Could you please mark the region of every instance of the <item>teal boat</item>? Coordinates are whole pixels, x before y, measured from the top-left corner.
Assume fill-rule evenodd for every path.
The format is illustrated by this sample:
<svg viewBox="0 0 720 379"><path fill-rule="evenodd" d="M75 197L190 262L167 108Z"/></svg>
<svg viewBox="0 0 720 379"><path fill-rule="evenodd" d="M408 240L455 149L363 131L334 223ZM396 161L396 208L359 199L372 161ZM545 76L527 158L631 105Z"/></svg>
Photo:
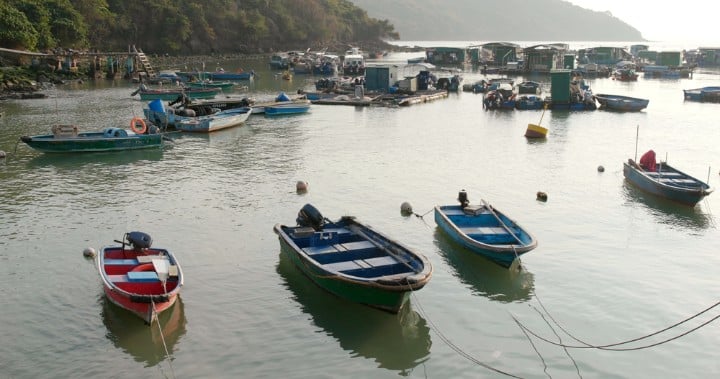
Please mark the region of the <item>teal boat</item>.
<svg viewBox="0 0 720 379"><path fill-rule="evenodd" d="M477 205L470 204L466 193L463 189L458 195L459 205L444 205L435 207L435 220L438 227L452 239L474 253L485 257L508 269L522 255L537 247L537 241L534 236L512 219L483 200Z"/></svg>
<svg viewBox="0 0 720 379"><path fill-rule="evenodd" d="M204 81L188 82L185 83L188 87L193 88L218 88L224 90L231 89L236 84L230 81L214 82L216 81L202 80Z"/></svg>
<svg viewBox="0 0 720 379"><path fill-rule="evenodd" d="M23 136L19 139L33 149L46 153L68 153L101 152L145 149L163 146L163 134L157 132L153 125L152 132L145 134L137 133L133 130L112 127L106 128L102 131L78 133L77 126L71 125L57 125L52 128L53 133L47 135ZM148 128L142 123L142 127L148 133ZM133 129L140 130L134 126Z"/></svg>
<svg viewBox="0 0 720 379"><path fill-rule="evenodd" d="M346 216L335 222L328 221L311 204L306 204L299 212L296 226L275 225L274 230L279 237L282 252L307 276L318 286L339 297L386 311L392 313L397 313L404 307L413 291L419 290L427 284L431 277L433 269L428 259L393 240L370 227L357 221L354 217Z"/></svg>
<svg viewBox="0 0 720 379"><path fill-rule="evenodd" d="M131 96L139 95L141 100L155 100L172 101L177 99L184 95L189 99L209 99L213 98L223 90L220 88L190 88L180 87L168 89L150 89L143 85L139 89L133 92Z"/></svg>

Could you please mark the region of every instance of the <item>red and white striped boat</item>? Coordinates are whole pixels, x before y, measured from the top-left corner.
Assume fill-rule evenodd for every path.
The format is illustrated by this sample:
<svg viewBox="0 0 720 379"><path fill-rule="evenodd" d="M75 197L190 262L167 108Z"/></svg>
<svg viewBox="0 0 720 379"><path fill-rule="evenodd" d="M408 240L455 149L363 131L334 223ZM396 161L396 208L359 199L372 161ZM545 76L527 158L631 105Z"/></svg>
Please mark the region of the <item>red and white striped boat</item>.
<svg viewBox="0 0 720 379"><path fill-rule="evenodd" d="M157 315L173 306L183 283L183 277L181 268L174 255L167 250L158 248L151 248L152 240L150 236L141 232L131 232L125 234L122 241L117 241L121 246L103 247L97 258L97 265L104 287L104 291L109 300L115 304L137 315L150 325L156 319Z"/></svg>

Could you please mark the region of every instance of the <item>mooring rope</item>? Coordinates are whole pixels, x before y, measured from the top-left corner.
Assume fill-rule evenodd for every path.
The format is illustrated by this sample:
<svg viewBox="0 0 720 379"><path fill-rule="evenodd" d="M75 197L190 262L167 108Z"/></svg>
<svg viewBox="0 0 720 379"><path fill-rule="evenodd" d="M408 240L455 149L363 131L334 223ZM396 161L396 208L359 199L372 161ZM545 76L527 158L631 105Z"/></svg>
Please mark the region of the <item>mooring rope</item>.
<svg viewBox="0 0 720 379"><path fill-rule="evenodd" d="M170 370L173 378L176 378L172 364L172 357L170 356L164 336L161 324L159 315L156 310L154 301L151 296L151 301L152 311L155 316L155 320L156 320L161 339Z"/></svg>
<svg viewBox="0 0 720 379"><path fill-rule="evenodd" d="M667 331L675 328L689 321L694 319L720 305L720 301L713 305L693 315L667 327L643 336L611 344L599 345L594 345L581 340L570 333L564 328L543 308L545 312L561 330L573 339L584 345L569 345L548 340L534 332L521 323L517 319L514 315L510 315L518 324L521 328L537 338L543 341L553 345L566 348L583 349L596 349L612 351L627 351L640 350L661 345L672 341L689 334L707 325L720 318L719 314L695 327L687 331L658 342L642 346L630 348L615 348L613 347L620 346L639 341L655 336Z"/></svg>
<svg viewBox="0 0 720 379"><path fill-rule="evenodd" d="M466 359L476 364L494 372L515 378L522 378L522 377L500 370L478 360L453 343L450 339L443 334L431 319L430 319L420 303L414 291L411 290L415 304L421 312L423 317L430 325L433 330L447 346Z"/></svg>

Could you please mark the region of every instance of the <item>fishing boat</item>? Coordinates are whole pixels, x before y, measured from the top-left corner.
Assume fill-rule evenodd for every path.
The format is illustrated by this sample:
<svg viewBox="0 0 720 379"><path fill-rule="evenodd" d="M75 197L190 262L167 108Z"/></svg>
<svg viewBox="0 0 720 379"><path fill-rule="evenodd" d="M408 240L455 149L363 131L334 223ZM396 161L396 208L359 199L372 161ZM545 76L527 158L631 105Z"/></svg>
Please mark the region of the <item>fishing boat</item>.
<svg viewBox="0 0 720 379"><path fill-rule="evenodd" d="M470 205L466 191L462 190L458 196L459 205L448 205L436 206L434 210L436 224L451 238L469 250L485 257L504 267L509 267L524 254L537 247L537 242L535 238L515 221L489 204L483 199L479 205Z"/></svg>
<svg viewBox="0 0 720 379"><path fill-rule="evenodd" d="M267 105L264 106L264 112L266 116L275 116L297 114L307 113L310 109L311 101L307 99L297 99L292 101L284 102L278 102Z"/></svg>
<svg viewBox="0 0 720 379"><path fill-rule="evenodd" d="M28 136L21 136L20 140L35 150L47 153L67 153L102 152L143 149L161 147L165 137L153 124L148 125L142 118L134 118L131 122L131 130L114 127L110 127L94 132L78 132L77 125L54 125L51 129L52 134Z"/></svg>
<svg viewBox="0 0 720 379"><path fill-rule="evenodd" d="M97 266L107 298L113 303L135 314L149 324L155 320L159 314L173 306L176 301L184 280L181 268L175 256L169 250L158 248L152 248L152 239L148 234L138 231L126 233L121 241L116 241L121 246L111 246L102 248L96 259Z"/></svg>
<svg viewBox="0 0 720 379"><path fill-rule="evenodd" d="M645 99L626 96L606 94L593 95L603 109L627 112L640 111L646 108L649 104L649 100Z"/></svg>
<svg viewBox="0 0 720 379"><path fill-rule="evenodd" d="M623 163L623 170L624 176L629 183L642 190L661 197L686 205L694 206L706 196L710 194L713 190L708 184L673 167L665 162L661 162L656 165L655 170L647 170L642 167L632 159L628 159L628 161Z"/></svg>
<svg viewBox="0 0 720 379"><path fill-rule="evenodd" d="M194 88L218 88L224 91L230 89L235 86L235 83L230 81L220 81L220 82L209 80L203 80L199 81L194 81L185 83L187 87Z"/></svg>
<svg viewBox="0 0 720 379"><path fill-rule="evenodd" d="M211 115L194 117L185 117L175 120L175 128L184 132L196 132L205 133L234 127L243 124L250 116L252 108L248 107L242 107L225 110Z"/></svg>
<svg viewBox="0 0 720 379"><path fill-rule="evenodd" d="M393 313L398 313L407 302L412 292L419 290L427 284L431 277L433 269L431 264L427 258L350 216L345 216L334 222L326 219L312 204L306 204L297 215L297 226L274 225L274 231L279 237L283 254L290 258L301 271L320 287L342 298Z"/></svg>
<svg viewBox="0 0 720 379"><path fill-rule="evenodd" d="M223 81L228 80L232 81L249 80L253 79L255 75L254 70L248 71L239 70L236 72L226 71L219 67L216 71L185 71L177 72L178 75L186 79L197 78L202 78L217 81Z"/></svg>
<svg viewBox="0 0 720 379"><path fill-rule="evenodd" d="M695 89L683 90L684 94L684 99L689 101L708 102L720 102L720 86L710 86L706 87L698 88Z"/></svg>
<svg viewBox="0 0 720 379"><path fill-rule="evenodd" d="M221 92L221 88L191 88L179 87L167 89L151 89L143 84L135 91L130 96L134 96L139 93L141 100L155 100L157 99L165 101L172 101L183 95L190 99L207 99L214 98L217 94Z"/></svg>

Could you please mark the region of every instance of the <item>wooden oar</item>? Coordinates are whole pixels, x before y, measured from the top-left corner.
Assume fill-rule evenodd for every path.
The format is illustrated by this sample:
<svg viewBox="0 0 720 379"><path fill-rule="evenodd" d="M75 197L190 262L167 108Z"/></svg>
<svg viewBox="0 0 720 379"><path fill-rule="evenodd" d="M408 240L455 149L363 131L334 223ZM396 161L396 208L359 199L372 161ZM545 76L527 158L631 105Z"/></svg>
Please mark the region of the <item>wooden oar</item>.
<svg viewBox="0 0 720 379"><path fill-rule="evenodd" d="M481 201L484 207L490 211L490 212L496 219L503 228L521 245L525 245L513 232L502 220L496 213L490 204L488 203L483 199L481 199Z"/></svg>

